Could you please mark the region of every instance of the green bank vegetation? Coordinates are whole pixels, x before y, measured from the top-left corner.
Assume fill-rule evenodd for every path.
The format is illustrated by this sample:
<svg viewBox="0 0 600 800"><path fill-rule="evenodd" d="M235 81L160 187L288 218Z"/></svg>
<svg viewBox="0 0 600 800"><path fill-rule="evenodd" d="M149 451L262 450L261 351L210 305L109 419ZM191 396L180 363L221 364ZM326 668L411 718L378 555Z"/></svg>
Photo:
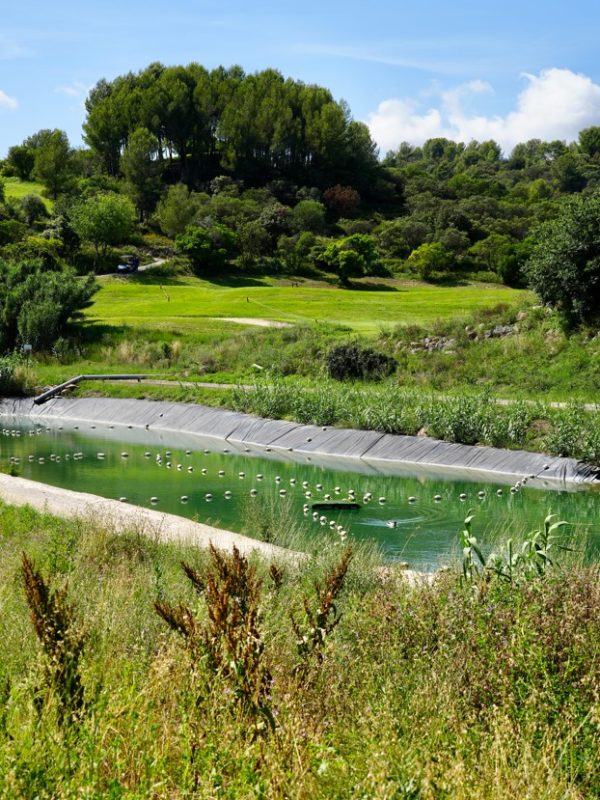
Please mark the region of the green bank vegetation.
<svg viewBox="0 0 600 800"><path fill-rule="evenodd" d="M584 567L575 556L555 549L558 531L550 521L524 544L512 544L510 568L503 547L481 568L473 519L462 534L463 562L427 584L412 586L397 569L381 566L375 553L365 549L352 553L334 540L294 542L285 518L276 523L289 533L281 542L299 544L312 556L300 569L289 562L267 563L162 544L137 532L119 536L90 521L69 522L0 505L2 677L0 741L0 792L3 797L241 797L348 798L356 796L418 798L592 797L598 794L600 597L597 567Z"/></svg>

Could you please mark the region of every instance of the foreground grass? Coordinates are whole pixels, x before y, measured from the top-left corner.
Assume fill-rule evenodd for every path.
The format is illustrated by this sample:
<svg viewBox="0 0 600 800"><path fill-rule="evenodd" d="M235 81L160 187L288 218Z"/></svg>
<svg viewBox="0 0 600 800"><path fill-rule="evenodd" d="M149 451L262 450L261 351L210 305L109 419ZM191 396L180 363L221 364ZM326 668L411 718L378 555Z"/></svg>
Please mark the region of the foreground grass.
<svg viewBox="0 0 600 800"><path fill-rule="evenodd" d="M69 522L0 505L0 614L2 698L0 706L0 796L8 798L270 797L275 798L581 798L599 795L598 757L600 712L600 594L598 569L573 564L542 579L513 585L492 580L466 586L450 571L430 586L411 588L397 572L378 569L375 553L356 552L336 604L343 616L305 670L298 670L300 654L289 611L308 637L302 599L315 608L315 583L341 560L342 546L320 541L312 544L313 560L300 572L285 564L275 581L264 563L255 565L262 582L256 625L262 648L259 661L271 676L262 696L275 720L274 732L258 721L234 689L242 686L226 666L215 673L206 658L196 658L154 612L152 603L184 603L202 627L207 624L207 601L193 591L179 564L183 558L205 579L213 569L206 554L162 544L137 532L117 537L97 522ZM86 642L78 667L84 691L84 711L69 723L44 656L36 640L25 599L20 563L23 549L53 587L67 587L72 633Z"/></svg>
<svg viewBox="0 0 600 800"><path fill-rule="evenodd" d="M221 285L190 277L170 278L168 283L142 275L132 279L107 278L102 281L102 288L88 312L89 317L104 323L163 328L177 327L191 332L199 320L208 317L250 317L288 322L310 324L318 322L344 326L362 333L373 333L397 324L426 323L442 318L465 315L477 309L500 303L518 303L527 293L501 286L482 284L448 287L405 281L388 281L378 286L356 284L361 288L345 289L313 281L298 283L265 278L230 278Z"/></svg>

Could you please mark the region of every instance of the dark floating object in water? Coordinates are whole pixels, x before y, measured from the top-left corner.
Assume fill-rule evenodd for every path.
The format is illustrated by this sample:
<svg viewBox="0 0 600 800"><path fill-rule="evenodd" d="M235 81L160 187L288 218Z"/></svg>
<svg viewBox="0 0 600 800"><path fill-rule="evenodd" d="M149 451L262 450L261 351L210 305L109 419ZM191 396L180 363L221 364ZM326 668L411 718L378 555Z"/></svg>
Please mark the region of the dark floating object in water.
<svg viewBox="0 0 600 800"><path fill-rule="evenodd" d="M312 503L311 508L314 510L336 509L341 510L357 510L361 508L360 504L354 501L332 500L330 501L323 501Z"/></svg>

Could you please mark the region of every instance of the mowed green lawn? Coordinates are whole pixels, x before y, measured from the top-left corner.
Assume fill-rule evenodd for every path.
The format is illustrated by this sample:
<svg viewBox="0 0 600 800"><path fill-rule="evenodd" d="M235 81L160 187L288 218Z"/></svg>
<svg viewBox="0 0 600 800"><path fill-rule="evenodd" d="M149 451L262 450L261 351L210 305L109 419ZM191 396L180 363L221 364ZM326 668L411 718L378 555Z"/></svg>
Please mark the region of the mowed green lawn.
<svg viewBox="0 0 600 800"><path fill-rule="evenodd" d="M526 292L495 285L481 284L451 287L437 286L415 282L388 282L386 289L345 289L317 283L296 286L279 284L269 279L250 281L246 284L221 286L194 278L184 278L161 285L141 276L137 278L106 278L101 280L101 288L87 314L88 318L107 323L149 327L192 329L200 322L212 317L256 318L297 323L324 322L343 325L364 333L376 332L382 328L399 324L426 323L437 319L461 316L480 308L493 306L500 303L515 304L528 296Z"/></svg>
<svg viewBox="0 0 600 800"><path fill-rule="evenodd" d="M44 187L41 183L33 181L21 181L19 178L11 177L5 179L5 197L12 198L21 199L29 194L34 194L39 196L45 204L48 210L52 210L53 204L52 200L43 196Z"/></svg>

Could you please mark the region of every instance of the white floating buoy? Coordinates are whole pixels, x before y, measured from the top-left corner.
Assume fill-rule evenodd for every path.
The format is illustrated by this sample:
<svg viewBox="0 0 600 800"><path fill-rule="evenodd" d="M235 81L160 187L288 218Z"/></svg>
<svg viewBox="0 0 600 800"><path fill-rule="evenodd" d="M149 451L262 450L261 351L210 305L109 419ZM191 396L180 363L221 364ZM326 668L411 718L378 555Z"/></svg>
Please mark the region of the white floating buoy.
<svg viewBox="0 0 600 800"><path fill-rule="evenodd" d="M397 526L397 521L395 520L390 520L386 521L386 526L390 528L396 528Z"/></svg>
<svg viewBox="0 0 600 800"><path fill-rule="evenodd" d="M292 486L296 484L296 478L290 478L289 484L292 485Z"/></svg>
<svg viewBox="0 0 600 800"><path fill-rule="evenodd" d="M119 499L120 502L127 502L127 498L125 496L121 496Z"/></svg>
<svg viewBox="0 0 600 800"><path fill-rule="evenodd" d="M332 519L329 523L329 525L331 529L335 529L336 527L336 522L333 520Z"/></svg>
<svg viewBox="0 0 600 800"><path fill-rule="evenodd" d="M185 454L189 456L190 454L191 456L191 450L187 449L185 452Z"/></svg>
<svg viewBox="0 0 600 800"><path fill-rule="evenodd" d="M153 495L150 499L150 502L153 504L157 504L159 501L158 497L154 496Z"/></svg>
<svg viewBox="0 0 600 800"><path fill-rule="evenodd" d="M478 496L480 499L484 499L485 497L485 491L481 490L478 492Z"/></svg>
<svg viewBox="0 0 600 800"><path fill-rule="evenodd" d="M302 482L302 487L306 489L309 485L308 480L307 482L306 480Z"/></svg>
<svg viewBox="0 0 600 800"><path fill-rule="evenodd" d="M334 493L336 494L340 494L341 492L341 488L338 486L337 485L334 489Z"/></svg>
<svg viewBox="0 0 600 800"><path fill-rule="evenodd" d="M440 502L442 499L441 495L437 494L434 497L434 501L436 502Z"/></svg>
<svg viewBox="0 0 600 800"><path fill-rule="evenodd" d="M324 500L328 501L331 500L331 495L329 494L325 494L324 496Z"/></svg>
<svg viewBox="0 0 600 800"><path fill-rule="evenodd" d="M381 496L380 498L379 496L379 501L378 501L380 505L381 505L385 504L386 500L387 499L383 496Z"/></svg>
<svg viewBox="0 0 600 800"><path fill-rule="evenodd" d="M319 516L318 512L314 511L312 514L313 519L314 521L318 521L319 520Z"/></svg>
<svg viewBox="0 0 600 800"><path fill-rule="evenodd" d="M187 503L189 498L188 497L187 495L184 495L180 497L180 502L185 504L186 503Z"/></svg>
<svg viewBox="0 0 600 800"><path fill-rule="evenodd" d="M279 495L281 496L285 496L287 494L286 489L280 489L279 491Z"/></svg>
<svg viewBox="0 0 600 800"><path fill-rule="evenodd" d="M232 492L228 490L224 493L225 500L226 499L231 499L232 495Z"/></svg>
<svg viewBox="0 0 600 800"><path fill-rule="evenodd" d="M205 500L208 502L212 501L213 497L214 496L210 493L206 493L205 496Z"/></svg>
<svg viewBox="0 0 600 800"><path fill-rule="evenodd" d="M497 496L502 496L503 494L503 490L498 488L496 492Z"/></svg>
<svg viewBox="0 0 600 800"><path fill-rule="evenodd" d="M245 472L241 471L240 473L239 471L239 478L241 479L245 478Z"/></svg>
<svg viewBox="0 0 600 800"><path fill-rule="evenodd" d="M467 497L466 493L462 493L459 495L459 499L461 500L465 500Z"/></svg>
<svg viewBox="0 0 600 800"><path fill-rule="evenodd" d="M225 471L223 470L219 470L218 473L219 477L223 477L225 475Z"/></svg>
<svg viewBox="0 0 600 800"><path fill-rule="evenodd" d="M122 452L121 454L121 458L128 458L129 456L130 455L126 452Z"/></svg>
<svg viewBox="0 0 600 800"><path fill-rule="evenodd" d="M105 458L105 454L101 452L100 452L98 453L97 454L97 459L101 460Z"/></svg>
<svg viewBox="0 0 600 800"><path fill-rule="evenodd" d="M312 497L312 492L308 491L305 492L305 497L308 499Z"/></svg>
<svg viewBox="0 0 600 800"><path fill-rule="evenodd" d="M318 483L315 488L317 489L315 490L321 491L323 488L322 484Z"/></svg>
<svg viewBox="0 0 600 800"><path fill-rule="evenodd" d="M263 474L259 473L256 475L256 479L260 481L261 480L263 480Z"/></svg>
<svg viewBox="0 0 600 800"><path fill-rule="evenodd" d="M172 451L168 450L166 451L165 452L165 456L169 457L171 456L171 452Z"/></svg>
<svg viewBox="0 0 600 800"><path fill-rule="evenodd" d="M182 471L183 467L181 464L178 464L176 468L178 472L179 471Z"/></svg>
<svg viewBox="0 0 600 800"><path fill-rule="evenodd" d="M253 488L250 492L250 495L254 497L257 496L258 492L257 490Z"/></svg>
<svg viewBox="0 0 600 800"><path fill-rule="evenodd" d="M192 466L188 466L187 470L190 474L191 473L194 471L194 467Z"/></svg>
<svg viewBox="0 0 600 800"><path fill-rule="evenodd" d="M208 454L211 452L207 449L204 449L204 454Z"/></svg>
<svg viewBox="0 0 600 800"><path fill-rule="evenodd" d="M281 481L281 477L277 475L275 478L275 482L278 483L282 482Z"/></svg>
<svg viewBox="0 0 600 800"><path fill-rule="evenodd" d="M201 470L201 474L204 475L205 475L209 472L208 471L206 468L202 468Z"/></svg>
<svg viewBox="0 0 600 800"><path fill-rule="evenodd" d="M411 503L415 503L417 498L414 496L409 496L408 498L408 502Z"/></svg>

